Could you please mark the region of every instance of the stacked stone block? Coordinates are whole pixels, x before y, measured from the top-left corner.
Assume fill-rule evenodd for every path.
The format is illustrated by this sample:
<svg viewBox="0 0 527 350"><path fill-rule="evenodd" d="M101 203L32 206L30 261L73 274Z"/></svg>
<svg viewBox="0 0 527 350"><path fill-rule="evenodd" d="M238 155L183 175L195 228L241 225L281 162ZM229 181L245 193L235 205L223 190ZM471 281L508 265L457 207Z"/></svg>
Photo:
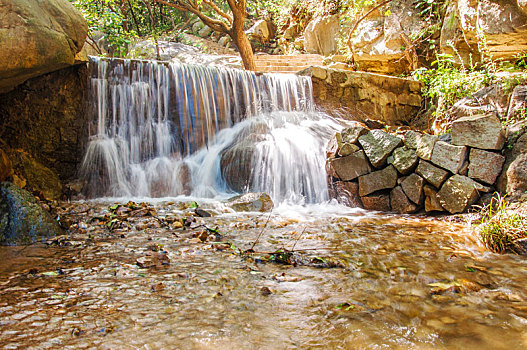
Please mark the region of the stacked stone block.
<svg viewBox="0 0 527 350"><path fill-rule="evenodd" d="M505 142L505 133L498 118L491 114L460 118L452 124L451 137L440 140L437 136L411 131L395 135L379 129L370 130L361 123L355 123L334 136L328 145L326 168L329 176L332 195L344 204L352 206L360 206L366 209L402 213L446 211L453 214L463 212L476 203L483 193L493 192L493 186L501 172L505 158L500 154Z"/></svg>

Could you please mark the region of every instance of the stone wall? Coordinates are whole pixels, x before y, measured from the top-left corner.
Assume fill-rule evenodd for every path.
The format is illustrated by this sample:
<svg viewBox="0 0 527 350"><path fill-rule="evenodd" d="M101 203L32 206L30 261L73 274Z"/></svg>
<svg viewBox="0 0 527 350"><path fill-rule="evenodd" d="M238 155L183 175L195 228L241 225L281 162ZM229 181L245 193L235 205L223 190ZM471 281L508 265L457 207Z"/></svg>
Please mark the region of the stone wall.
<svg viewBox="0 0 527 350"><path fill-rule="evenodd" d="M67 68L35 78L30 79L10 92L0 95L0 146L9 157L17 176L23 185L26 179L30 188L45 193L51 198L59 196L62 189L60 183L74 178L83 154L83 150L87 137L87 128L85 114L87 71L85 64Z"/></svg>
<svg viewBox="0 0 527 350"><path fill-rule="evenodd" d="M357 123L335 135L328 145L326 169L331 179L331 189L334 197L343 203L352 206L359 206L370 210L391 211L399 213L413 213L423 209L427 212L447 211L453 214L464 212L486 193L492 193L495 182L502 170L506 158L500 154L505 142L505 134L500 121L494 114L460 118L453 123L451 133L441 137L410 131L402 131L398 134L390 134L381 129L370 130L361 123Z"/></svg>
<svg viewBox="0 0 527 350"><path fill-rule="evenodd" d="M421 91L423 87L422 83L414 80L363 72L358 72L320 67L310 67L297 74L311 76L313 83L313 93L316 104L331 114L344 110L353 115L350 119L361 120L374 119L389 125L409 125L421 109L422 100Z"/></svg>

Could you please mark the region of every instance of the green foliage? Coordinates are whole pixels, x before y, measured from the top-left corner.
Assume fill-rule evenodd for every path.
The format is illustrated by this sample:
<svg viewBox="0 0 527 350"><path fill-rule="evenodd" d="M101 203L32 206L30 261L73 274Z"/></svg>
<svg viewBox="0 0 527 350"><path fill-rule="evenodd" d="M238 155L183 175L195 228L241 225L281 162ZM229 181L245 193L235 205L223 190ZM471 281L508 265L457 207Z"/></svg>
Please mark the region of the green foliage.
<svg viewBox="0 0 527 350"><path fill-rule="evenodd" d="M180 22L188 15L177 10L160 5L151 0L69 0L73 5L82 12L88 23L91 36L95 39L100 39L98 32L103 34L101 45L112 56L122 57L127 53L128 47L135 38L139 37L156 36L157 33L164 32L173 28L175 24Z"/></svg>
<svg viewBox="0 0 527 350"><path fill-rule="evenodd" d="M516 242L519 239L527 237L527 218L509 209L508 204L504 197L497 195L489 204L481 209L481 213L482 217L478 223L477 228L480 238L484 245L490 250L497 253L504 253L508 252L517 253L521 251Z"/></svg>

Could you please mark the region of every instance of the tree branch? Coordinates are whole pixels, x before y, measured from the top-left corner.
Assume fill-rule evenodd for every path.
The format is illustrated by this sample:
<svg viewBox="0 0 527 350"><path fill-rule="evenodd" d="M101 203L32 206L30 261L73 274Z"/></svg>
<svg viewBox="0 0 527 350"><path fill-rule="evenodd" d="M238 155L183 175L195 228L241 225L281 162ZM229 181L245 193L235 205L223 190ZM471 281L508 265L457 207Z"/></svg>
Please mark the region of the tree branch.
<svg viewBox="0 0 527 350"><path fill-rule="evenodd" d="M232 16L231 16L220 9L215 3L210 0L203 0L203 4L204 3L208 5L216 12L222 17L226 19L230 25L231 23L232 25L233 20Z"/></svg>
<svg viewBox="0 0 527 350"><path fill-rule="evenodd" d="M357 20L354 26L351 30L348 36L347 45L351 52L353 53L353 49L351 43L351 41L352 35L357 28L359 24L373 12L383 6L394 0L386 0L376 6L370 10L364 15Z"/></svg>
<svg viewBox="0 0 527 350"><path fill-rule="evenodd" d="M187 11L192 13L199 17L204 23L214 30L220 32L228 34L230 30L229 26L224 22L220 20L209 17L205 15L200 11L195 2L190 1L188 2L180 2L174 3L163 0L153 0L159 3L171 7L175 8L182 11Z"/></svg>

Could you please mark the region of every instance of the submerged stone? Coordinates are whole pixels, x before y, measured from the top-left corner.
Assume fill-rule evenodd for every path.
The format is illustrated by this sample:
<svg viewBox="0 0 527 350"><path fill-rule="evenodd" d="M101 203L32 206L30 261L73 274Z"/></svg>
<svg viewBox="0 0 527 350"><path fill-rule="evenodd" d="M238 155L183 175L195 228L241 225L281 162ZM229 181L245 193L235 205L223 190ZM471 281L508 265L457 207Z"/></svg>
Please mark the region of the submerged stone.
<svg viewBox="0 0 527 350"><path fill-rule="evenodd" d="M272 200L268 194L261 192L259 193L248 193L233 197L229 199L226 203L226 205L236 211L250 211L267 212L273 210L274 204Z"/></svg>
<svg viewBox="0 0 527 350"><path fill-rule="evenodd" d="M43 209L38 201L28 192L19 188L12 183L4 182L0 184L0 243L17 245L20 244L27 244L44 241L52 237L63 233L57 221L52 218L50 214Z"/></svg>

